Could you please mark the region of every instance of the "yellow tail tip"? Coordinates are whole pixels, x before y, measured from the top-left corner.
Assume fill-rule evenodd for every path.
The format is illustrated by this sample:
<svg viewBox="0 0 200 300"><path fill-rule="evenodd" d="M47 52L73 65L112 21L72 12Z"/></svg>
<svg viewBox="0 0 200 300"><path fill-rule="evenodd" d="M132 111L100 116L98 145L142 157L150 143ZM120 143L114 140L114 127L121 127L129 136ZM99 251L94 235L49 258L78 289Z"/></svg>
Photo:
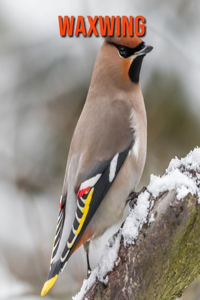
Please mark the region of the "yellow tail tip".
<svg viewBox="0 0 200 300"><path fill-rule="evenodd" d="M54 277L46 281L43 287L41 292L41 296L42 296L46 295L51 288L54 284L58 276L59 275L55 275Z"/></svg>

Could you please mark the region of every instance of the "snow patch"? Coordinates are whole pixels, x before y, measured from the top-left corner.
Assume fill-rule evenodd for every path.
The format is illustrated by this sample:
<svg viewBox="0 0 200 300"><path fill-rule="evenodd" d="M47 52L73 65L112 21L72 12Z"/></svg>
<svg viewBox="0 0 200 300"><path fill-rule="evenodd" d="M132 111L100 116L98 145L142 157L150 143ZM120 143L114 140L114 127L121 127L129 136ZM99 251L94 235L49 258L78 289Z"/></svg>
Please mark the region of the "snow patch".
<svg viewBox="0 0 200 300"><path fill-rule="evenodd" d="M185 158L178 159L177 157L171 160L170 164L165 173L162 177L151 175L150 183L147 189L152 193L153 197L157 197L160 193L168 191L175 190L177 194L177 199L180 200L184 198L189 193L193 194L191 195L197 194L199 199L198 201L200 204L200 192L199 188L200 184L200 148L196 148L188 154ZM196 176L193 175L195 170Z"/></svg>
<svg viewBox="0 0 200 300"><path fill-rule="evenodd" d="M180 159L176 158L171 161L165 173L162 177L153 175L151 175L150 182L149 186L147 187L147 191L139 195L137 202L133 210L131 210L129 215L125 221L122 233L124 237L124 244L134 244L135 240L138 236L139 232L143 225L147 220L148 213L152 208L152 204L149 203L150 194L156 199L161 193L169 191L175 190L177 199L180 200L187 196L189 193L198 195L198 201L200 204L200 148L196 148L188 154L185 158ZM148 222L150 223L154 221L154 217L152 214Z"/></svg>
<svg viewBox="0 0 200 300"><path fill-rule="evenodd" d="M149 220L149 224L155 221L154 214L151 214L151 216Z"/></svg>
<svg viewBox="0 0 200 300"><path fill-rule="evenodd" d="M139 231L142 227L142 225L146 222L149 210L149 206L150 204L149 200L150 196L149 192L145 191L144 193L140 194L137 200L137 204L134 207L130 212L129 216L127 217L123 227L122 233L124 237L124 245L132 243L134 243L134 241L137 237L139 233Z"/></svg>
<svg viewBox="0 0 200 300"><path fill-rule="evenodd" d="M118 266L121 260L120 257L118 257L115 263L116 266Z"/></svg>
<svg viewBox="0 0 200 300"><path fill-rule="evenodd" d="M159 194L164 192L169 191L175 190L177 194L177 199L180 200L184 198L188 193L195 194L197 191L197 187L193 179L189 179L187 175L182 173L179 169L175 169L167 174L166 174L161 177L153 175L151 175L150 182L148 189L152 194L155 198L159 196Z"/></svg>
<svg viewBox="0 0 200 300"><path fill-rule="evenodd" d="M91 286L95 283L96 279L97 279L105 284L109 283L108 282L108 276L106 276L107 273L112 270L118 257L118 252L120 244L121 234L121 230L115 238L115 241L112 237L108 243L107 243L100 261L96 267L92 272L89 278L84 280L83 283L82 287L80 291L77 295L72 298L74 300L80 300L84 299L85 294ZM110 242L112 246L108 246L110 245Z"/></svg>

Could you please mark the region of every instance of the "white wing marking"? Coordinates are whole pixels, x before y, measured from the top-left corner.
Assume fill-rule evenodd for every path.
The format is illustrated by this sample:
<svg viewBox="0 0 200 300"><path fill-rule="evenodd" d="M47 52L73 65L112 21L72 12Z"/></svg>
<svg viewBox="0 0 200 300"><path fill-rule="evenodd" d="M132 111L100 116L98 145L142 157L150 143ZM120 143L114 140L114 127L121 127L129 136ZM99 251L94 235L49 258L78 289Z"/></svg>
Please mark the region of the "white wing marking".
<svg viewBox="0 0 200 300"><path fill-rule="evenodd" d="M109 181L112 182L115 177L117 165L119 154L117 153L113 158L110 164L109 175Z"/></svg>

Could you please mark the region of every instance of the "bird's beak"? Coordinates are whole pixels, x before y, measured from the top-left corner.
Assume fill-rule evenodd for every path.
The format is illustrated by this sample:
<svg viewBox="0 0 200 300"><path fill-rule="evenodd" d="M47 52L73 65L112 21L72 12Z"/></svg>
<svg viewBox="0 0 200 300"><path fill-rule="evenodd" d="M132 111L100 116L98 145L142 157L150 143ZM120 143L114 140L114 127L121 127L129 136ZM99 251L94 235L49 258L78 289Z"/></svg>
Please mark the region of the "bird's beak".
<svg viewBox="0 0 200 300"><path fill-rule="evenodd" d="M144 45L143 49L142 49L134 54L137 56L146 55L148 53L152 51L153 47L149 45Z"/></svg>

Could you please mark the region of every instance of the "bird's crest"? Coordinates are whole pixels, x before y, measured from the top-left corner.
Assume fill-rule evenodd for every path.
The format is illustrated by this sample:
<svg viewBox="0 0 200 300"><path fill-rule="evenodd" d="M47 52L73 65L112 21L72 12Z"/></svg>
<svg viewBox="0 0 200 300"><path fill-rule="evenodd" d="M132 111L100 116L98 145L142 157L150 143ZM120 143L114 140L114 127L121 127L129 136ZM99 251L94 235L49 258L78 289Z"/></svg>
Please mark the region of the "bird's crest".
<svg viewBox="0 0 200 300"><path fill-rule="evenodd" d="M115 36L111 37L110 36L105 38L108 42L114 43L120 45L126 46L130 48L134 48L136 47L143 42L143 40L137 36L136 35L134 36L129 36L128 34L124 37L119 37Z"/></svg>

